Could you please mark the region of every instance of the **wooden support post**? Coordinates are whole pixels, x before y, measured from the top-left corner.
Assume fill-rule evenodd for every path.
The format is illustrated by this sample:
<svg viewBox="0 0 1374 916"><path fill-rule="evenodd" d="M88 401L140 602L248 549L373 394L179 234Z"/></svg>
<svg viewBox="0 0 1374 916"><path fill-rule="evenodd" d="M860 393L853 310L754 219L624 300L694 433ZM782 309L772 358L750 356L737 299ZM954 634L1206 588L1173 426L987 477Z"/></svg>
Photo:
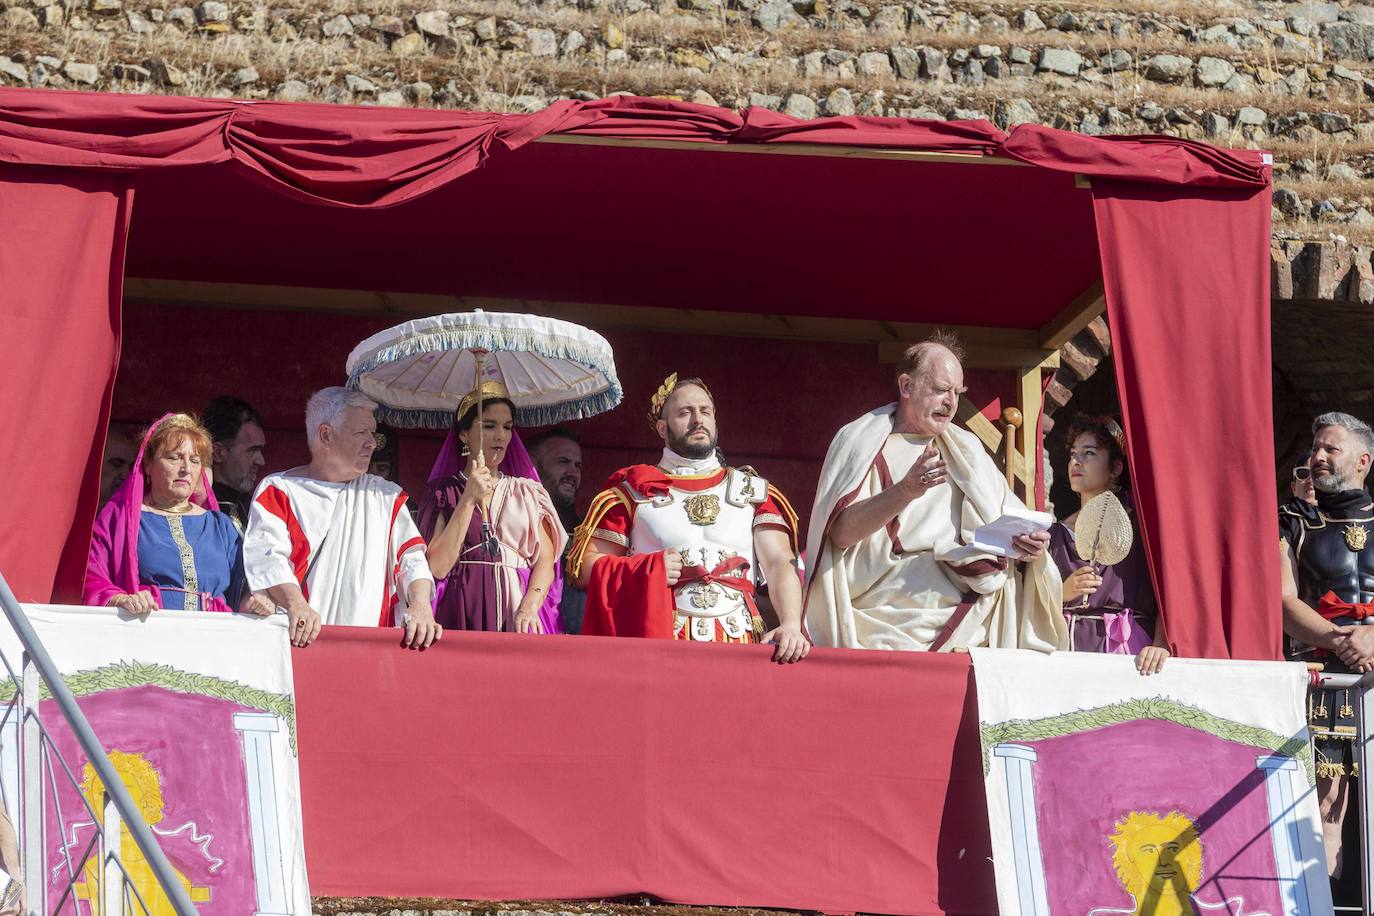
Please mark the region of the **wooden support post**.
<svg viewBox="0 0 1374 916"><path fill-rule="evenodd" d="M1025 473L1021 478L1023 485L1022 498L1029 508L1039 508L1036 504L1035 483L1041 460L1037 439L1039 421L1044 405L1043 382L1043 371L1047 368L1045 362L1032 366L1024 367L1019 371L1017 400L1023 420L1017 441L1018 449L1023 460Z"/></svg>
<svg viewBox="0 0 1374 916"><path fill-rule="evenodd" d="M1004 468L1007 484L1015 492L1017 485L1017 477L1016 470L1018 455L1016 444L1016 431L1022 426L1023 420L1022 412L1014 407L1009 407L1003 410L1001 417L1004 427L1002 440Z"/></svg>

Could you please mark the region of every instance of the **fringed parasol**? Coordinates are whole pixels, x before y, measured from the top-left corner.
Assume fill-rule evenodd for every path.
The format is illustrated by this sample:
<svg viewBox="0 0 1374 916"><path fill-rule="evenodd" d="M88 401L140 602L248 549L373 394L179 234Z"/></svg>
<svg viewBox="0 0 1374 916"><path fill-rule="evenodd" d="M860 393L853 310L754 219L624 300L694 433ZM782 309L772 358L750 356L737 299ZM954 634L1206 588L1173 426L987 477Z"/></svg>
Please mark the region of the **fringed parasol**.
<svg viewBox="0 0 1374 916"><path fill-rule="evenodd" d="M483 380L500 381L509 392L518 426L541 426L590 417L615 407L623 397L610 345L601 335L574 323L535 315L476 311L412 320L374 335L356 346L347 359L348 385L379 402L378 420L405 428L447 428L460 401Z"/></svg>

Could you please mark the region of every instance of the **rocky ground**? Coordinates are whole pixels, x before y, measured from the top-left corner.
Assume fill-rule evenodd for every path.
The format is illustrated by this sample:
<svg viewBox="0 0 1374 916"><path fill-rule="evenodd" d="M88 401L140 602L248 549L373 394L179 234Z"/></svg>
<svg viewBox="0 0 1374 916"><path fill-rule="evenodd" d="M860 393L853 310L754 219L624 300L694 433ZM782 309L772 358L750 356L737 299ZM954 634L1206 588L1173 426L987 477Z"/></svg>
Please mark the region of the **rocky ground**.
<svg viewBox="0 0 1374 916"><path fill-rule="evenodd" d="M595 98L619 92L667 96L734 107L761 105L804 118L855 113L928 118L989 118L1005 129L1029 121L1090 133L1159 133L1272 150L1276 158L1276 228L1281 237L1327 238L1336 233L1358 243L1374 242L1374 196L1363 180L1374 173L1374 5L1350 2L1191 2L1176 0L1035 4L986 0L333 0L313 5L294 0L207 0L184 6L173 0L7 0L0 21L0 79L13 85L526 112L557 98Z"/></svg>

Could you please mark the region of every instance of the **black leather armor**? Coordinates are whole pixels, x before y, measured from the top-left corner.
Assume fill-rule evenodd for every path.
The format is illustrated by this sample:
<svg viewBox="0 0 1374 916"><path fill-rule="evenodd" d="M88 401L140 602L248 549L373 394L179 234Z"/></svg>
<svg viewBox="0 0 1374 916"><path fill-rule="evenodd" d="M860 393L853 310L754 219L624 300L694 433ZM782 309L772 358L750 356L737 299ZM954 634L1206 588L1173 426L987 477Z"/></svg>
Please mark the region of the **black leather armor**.
<svg viewBox="0 0 1374 916"><path fill-rule="evenodd" d="M1280 528L1296 559L1298 596L1310 607L1317 609L1323 596L1331 591L1344 602L1365 604L1374 601L1374 509L1364 493L1349 493L1339 502L1343 509L1313 507L1295 500L1280 508ZM1308 695L1308 717L1318 775L1325 777L1353 775L1353 743L1358 731L1349 690L1317 691ZM1289 639L1290 657L1304 661L1320 661L1328 671L1343 672L1350 671L1338 658ZM1352 618L1340 617L1332 620L1338 625L1356 623ZM1374 618L1368 618L1362 623L1374 623Z"/></svg>
<svg viewBox="0 0 1374 916"><path fill-rule="evenodd" d="M1310 607L1316 608L1324 594L1331 592L1347 603L1374 602L1374 508L1330 515L1321 510L1307 507L1303 510L1286 507L1281 510L1281 523L1297 561L1299 598Z"/></svg>

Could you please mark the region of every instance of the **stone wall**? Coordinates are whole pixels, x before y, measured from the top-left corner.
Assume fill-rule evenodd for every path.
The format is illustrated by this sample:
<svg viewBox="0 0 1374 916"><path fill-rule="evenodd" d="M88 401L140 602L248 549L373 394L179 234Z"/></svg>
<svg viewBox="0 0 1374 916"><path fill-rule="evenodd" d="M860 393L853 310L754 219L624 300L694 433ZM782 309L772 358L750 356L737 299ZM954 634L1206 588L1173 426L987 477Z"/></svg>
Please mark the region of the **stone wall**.
<svg viewBox="0 0 1374 916"><path fill-rule="evenodd" d="M1374 359L1369 351L1374 332L1374 267L1371 263L1371 248L1338 238L1326 241L1276 240L1271 249L1271 280L1276 450L1282 478L1311 442L1310 422L1316 415L1331 410L1342 410L1374 423Z"/></svg>
<svg viewBox="0 0 1374 916"><path fill-rule="evenodd" d="M1127 0L1117 3L1014 3L985 0L328 0L318 5L286 0L6 0L0 19L0 80L15 85L530 112L558 98L595 98L624 91L733 106L760 105L805 118L856 113L929 118L989 118L1005 129L1030 121L1088 133L1159 133L1276 151L1276 217L1299 233L1327 223L1374 242L1374 201L1359 181L1374 171L1374 7L1366 3Z"/></svg>

